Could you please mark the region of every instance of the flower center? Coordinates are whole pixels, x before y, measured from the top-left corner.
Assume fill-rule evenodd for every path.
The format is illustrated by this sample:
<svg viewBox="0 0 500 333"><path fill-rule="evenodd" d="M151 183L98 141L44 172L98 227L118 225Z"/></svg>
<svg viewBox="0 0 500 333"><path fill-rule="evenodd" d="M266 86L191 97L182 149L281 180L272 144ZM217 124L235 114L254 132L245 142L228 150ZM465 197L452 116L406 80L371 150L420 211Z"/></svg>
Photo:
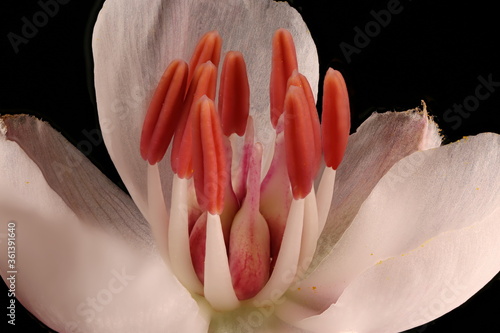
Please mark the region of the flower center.
<svg viewBox="0 0 500 333"><path fill-rule="evenodd" d="M330 207L336 170L341 161L346 148L350 125L348 96L344 80L339 72L329 68L324 81L323 113L321 126L312 90L305 76L299 73L293 38L287 30L281 29L274 34L270 89L270 120L275 130L274 151L269 157L264 153L264 147L254 139L254 124L250 114L250 91L245 61L241 52L231 51L225 55L221 71L218 95L216 100L217 76L222 40L217 32L209 32L200 39L189 64L181 60L173 60L162 75L145 117L140 146L141 156L152 165L161 161L171 145L171 167L174 172L168 236L170 264L177 277L190 291L204 296L215 309L226 310L236 308L244 299L271 300L281 296L309 265ZM313 186L323 157L326 165L317 190Z"/></svg>

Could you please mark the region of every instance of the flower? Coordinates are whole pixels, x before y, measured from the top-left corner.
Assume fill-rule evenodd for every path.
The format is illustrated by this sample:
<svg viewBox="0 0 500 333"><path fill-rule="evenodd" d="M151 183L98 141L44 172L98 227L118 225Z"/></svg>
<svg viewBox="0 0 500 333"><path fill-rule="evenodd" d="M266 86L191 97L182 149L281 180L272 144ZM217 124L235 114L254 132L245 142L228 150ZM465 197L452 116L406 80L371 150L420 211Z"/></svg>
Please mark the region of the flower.
<svg viewBox="0 0 500 333"><path fill-rule="evenodd" d="M344 161L338 170L331 211L310 269L307 265L298 267L300 281L295 281L285 295L275 299L251 300L234 310L215 313L203 298L187 291L174 276L167 238L166 211L161 212L162 204L168 205L177 193L171 190L172 174L166 159L153 168L140 159L138 147L145 112L154 89L165 66L175 57L187 59L201 33L217 28L227 48L243 51L248 69L257 140L268 150L275 134L268 123L268 86L271 36L277 27L286 27L294 34L301 72L316 86L317 65L313 44L299 15L284 4L267 1L248 2L158 1L150 3L147 8L131 1L108 1L100 17L94 38L99 114L108 149L134 201L119 191L58 134L45 124L29 117L4 117L0 150L3 175L1 198L3 222L15 221L18 236L18 298L37 316L56 330L73 332L156 331L206 332L209 324L212 331L253 331L261 322L274 331L290 331L292 326L313 331L399 331L429 321L465 301L499 270L497 237L499 233L498 218L498 135L485 134L439 149L425 150L440 145L437 130L424 111L373 115L351 137ZM7 262L2 257L2 275L6 280ZM165 264L151 241L154 235ZM180 40L175 36L183 36L182 47L168 40ZM35 272L38 280L29 279Z"/></svg>

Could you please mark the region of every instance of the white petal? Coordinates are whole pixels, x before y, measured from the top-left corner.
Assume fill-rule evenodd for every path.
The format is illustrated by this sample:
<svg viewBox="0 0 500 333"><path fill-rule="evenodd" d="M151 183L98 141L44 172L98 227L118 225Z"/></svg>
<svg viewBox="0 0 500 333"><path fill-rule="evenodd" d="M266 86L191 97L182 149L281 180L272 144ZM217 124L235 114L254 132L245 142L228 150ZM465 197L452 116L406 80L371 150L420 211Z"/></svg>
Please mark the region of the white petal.
<svg viewBox="0 0 500 333"><path fill-rule="evenodd" d="M361 207L358 214L328 257L322 263L300 286L304 291L313 286L319 291L318 295L307 295L302 293L320 311L336 300L353 280L365 270L382 260L408 252L441 233L466 227L484 219L500 206L500 176L498 172L500 165L500 135L487 133L436 149L414 153L395 164L381 180ZM443 253L445 259L453 261L459 259ZM298 297L302 299L300 293L294 292Z"/></svg>
<svg viewBox="0 0 500 333"><path fill-rule="evenodd" d="M237 332L246 333L310 333L311 331L302 329L291 325L281 320L274 315L276 303L271 300L264 302L253 302L244 307L232 312L223 313L219 313L214 316L211 323L209 333L233 333ZM259 304L258 308L253 306ZM281 300L276 301L281 303Z"/></svg>
<svg viewBox="0 0 500 333"><path fill-rule="evenodd" d="M429 119L424 105L423 111L418 109L400 112L375 113L362 124L350 138L344 158L336 173L334 192L328 219L318 242L318 249L311 267L316 267L322 259L330 253L334 245L338 241L357 213L361 205L384 174L400 159L418 150L424 150L439 146L441 142L436 125Z"/></svg>
<svg viewBox="0 0 500 333"><path fill-rule="evenodd" d="M37 195L32 193L32 183L28 178L24 183L20 180L29 176L30 169L23 169L21 163L27 158L31 164L35 163L37 168L34 172L38 173L40 169L45 180L53 190L75 214L78 218L87 220L108 231L118 233L126 240L150 247L153 243L149 226L138 211L132 200L108 179L80 152L46 123L28 115L6 116L0 120L5 126L7 141L1 136L2 144L6 146L2 150L1 170L2 174L2 191L8 194L7 188L15 188L19 196L37 198ZM40 194L33 204L38 204L41 210L49 204L43 201L44 195ZM18 154L22 160L18 162L14 160Z"/></svg>
<svg viewBox="0 0 500 333"><path fill-rule="evenodd" d="M251 112L255 121L257 139L265 145L272 143L274 135L269 123L269 100L268 93L271 57L271 38L277 28L288 28L294 36L298 55L300 71L308 77L315 92L317 91L318 65L315 45L300 15L286 3L279 3L269 0L225 0L221 1L197 0L174 0L168 1L156 0L145 2L130 0L107 0L101 11L94 31L93 44L95 67L95 81L100 123L107 148L127 188L143 213L147 216L146 162L142 161L139 152L139 140L144 116L153 92L166 66L175 58L181 58L188 61L196 43L203 34L211 30L218 30L224 41L223 52L230 50L242 51L246 59L251 89ZM169 191L171 184L170 166L161 169L163 184ZM168 196L164 195L168 205Z"/></svg>
<svg viewBox="0 0 500 333"><path fill-rule="evenodd" d="M498 207L494 212L477 223L465 228L444 233L430 240L417 248L402 255L388 259L370 268L357 278L345 291L336 303L321 315L304 320L298 325L316 332L324 332L327 326L329 332L343 332L347 331L366 332L400 332L436 319L463 303L481 288L500 271L500 241L500 211Z"/></svg>
<svg viewBox="0 0 500 333"><path fill-rule="evenodd" d="M201 317L196 303L159 258L153 247L149 229L131 200L113 185L80 153L46 124L28 116L3 118L0 123L3 129L0 135L0 220L2 252L6 253L8 223L15 222L15 267L8 267L7 256L0 257L0 270L3 280L10 285L7 279L14 273L16 296L26 308L52 329L63 332L95 332L180 331L207 332L207 321ZM8 137L18 142L6 140L5 129Z"/></svg>

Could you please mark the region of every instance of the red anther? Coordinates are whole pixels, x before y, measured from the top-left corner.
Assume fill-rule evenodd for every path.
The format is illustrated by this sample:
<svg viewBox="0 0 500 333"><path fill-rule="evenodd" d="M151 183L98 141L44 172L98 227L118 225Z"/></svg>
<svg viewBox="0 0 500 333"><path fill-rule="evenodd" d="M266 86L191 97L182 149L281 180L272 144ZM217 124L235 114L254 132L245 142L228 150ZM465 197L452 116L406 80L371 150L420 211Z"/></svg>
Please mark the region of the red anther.
<svg viewBox="0 0 500 333"><path fill-rule="evenodd" d="M163 157L170 143L180 118L182 105L187 84L188 66L183 60L174 60L169 65L162 76L159 82L145 117L142 132L140 146L141 157L146 160L152 165L160 161Z"/></svg>
<svg viewBox="0 0 500 333"><path fill-rule="evenodd" d="M181 117L176 130L173 142L171 157L171 165L174 172L181 178L190 178L193 172L192 161L192 128L190 120L192 109L195 103L204 95L213 100L215 96L217 80L217 68L212 63L208 62L198 66L185 98Z"/></svg>
<svg viewBox="0 0 500 333"><path fill-rule="evenodd" d="M284 133L285 137L286 155L287 168L294 199L302 199L311 191L313 180L313 169L315 166L315 160L314 143L314 129L312 125L307 99L303 89L292 85L289 88L285 98L285 128Z"/></svg>
<svg viewBox="0 0 500 333"><path fill-rule="evenodd" d="M285 29L278 29L273 36L272 48L273 48L271 77L270 82L270 97L271 119L272 124L275 129L279 118L283 112L284 101L287 90L287 82L294 70L298 70L298 65L295 47L291 33Z"/></svg>
<svg viewBox="0 0 500 333"><path fill-rule="evenodd" d="M220 57L222 44L222 39L217 31L210 31L203 35L198 42L194 52L189 63L189 69L188 85L192 79L197 67L200 65L210 61L217 67L220 61Z"/></svg>
<svg viewBox="0 0 500 333"><path fill-rule="evenodd" d="M322 123L321 122L322 131L323 149L326 166L331 167L336 170L341 162L343 158L347 145L350 128L350 115L349 100L346 85L341 73L330 68L325 77L323 91L323 100Z"/></svg>
<svg viewBox="0 0 500 333"><path fill-rule="evenodd" d="M307 101L309 114L311 119L311 124L313 128L312 133L314 137L314 146L309 148L314 150L314 161L315 163L312 169L312 177L314 178L320 166L322 154L321 139L321 127L318 114L316 107L314 95L311 88L309 83L306 77L295 70L292 75L289 79L287 85L287 90L291 85L299 87L303 90Z"/></svg>
<svg viewBox="0 0 500 333"><path fill-rule="evenodd" d="M228 136L235 133L241 137L245 132L246 126L248 118L250 105L250 91L247 73L246 66L243 56L240 52L230 51L225 57L221 76L219 96L219 112L221 119L222 128L225 135Z"/></svg>
<svg viewBox="0 0 500 333"><path fill-rule="evenodd" d="M204 95L194 106L192 120L194 181L196 192L197 200L201 208L212 214L221 214L224 207L224 197L227 178L225 148L222 140L223 136L218 117L216 113L214 102Z"/></svg>

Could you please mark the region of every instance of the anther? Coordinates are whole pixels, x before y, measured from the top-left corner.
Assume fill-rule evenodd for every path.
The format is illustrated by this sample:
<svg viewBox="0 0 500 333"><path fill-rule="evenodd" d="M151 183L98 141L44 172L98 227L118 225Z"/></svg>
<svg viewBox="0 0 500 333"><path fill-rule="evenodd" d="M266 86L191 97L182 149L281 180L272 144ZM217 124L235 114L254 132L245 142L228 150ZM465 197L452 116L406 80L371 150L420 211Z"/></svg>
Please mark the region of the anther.
<svg viewBox="0 0 500 333"><path fill-rule="evenodd" d="M174 60L167 68L161 78L146 114L141 135L140 150L142 158L147 161L152 165L160 161L163 157L170 143L180 118L182 105L187 84L188 66L183 60Z"/></svg>
<svg viewBox="0 0 500 333"><path fill-rule="evenodd" d="M196 192L197 200L201 208L214 215L222 213L224 205L224 197L227 178L225 149L222 139L222 132L217 114L216 113L214 102L204 95L195 105L192 119L193 149L193 157L194 181Z"/></svg>
<svg viewBox="0 0 500 333"><path fill-rule="evenodd" d="M343 158L347 145L350 128L350 115L349 100L346 85L341 73L330 68L325 77L323 91L323 106L321 127L322 129L322 142L326 166L336 170L341 162Z"/></svg>
<svg viewBox="0 0 500 333"><path fill-rule="evenodd" d="M221 76L219 96L219 111L221 119L222 128L225 135L228 136L235 133L241 137L245 132L250 106L250 91L247 73L246 66L243 56L240 52L230 51L225 57Z"/></svg>
<svg viewBox="0 0 500 333"><path fill-rule="evenodd" d="M192 176L193 169L192 164L192 130L190 118L192 113L192 109L196 101L205 95L210 99L214 100L217 80L217 68L212 63L208 62L198 66L185 98L181 117L176 130L173 142L171 157L171 162L172 170L181 178L188 178Z"/></svg>
<svg viewBox="0 0 500 333"><path fill-rule="evenodd" d="M310 147L314 152L314 164L312 170L311 169L313 179L316 174L320 166L322 154L321 139L321 128L318 113L316 108L314 95L311 88L309 83L306 77L295 70L292 75L289 79L287 85L287 90L291 85L296 86L302 89L305 95L307 102L310 119L312 127L313 128L312 133L314 141L314 145Z"/></svg>
<svg viewBox="0 0 500 333"><path fill-rule="evenodd" d="M310 147L314 147L314 128L311 121L307 99L303 89L299 87L291 85L288 90L285 100L285 128L284 132L285 138L287 168L294 199L303 199L311 190L314 177L313 172L315 165L315 151Z"/></svg>
<svg viewBox="0 0 500 333"><path fill-rule="evenodd" d="M203 35L200 39L192 55L191 59L189 63L189 71L188 84L190 83L198 66L207 62L212 62L217 68L219 64L222 44L222 40L220 36L217 31L210 31Z"/></svg>
<svg viewBox="0 0 500 333"><path fill-rule="evenodd" d="M283 107L287 88L287 82L294 70L298 70L298 65L295 47L291 33L285 29L278 29L275 33L273 37L272 47L273 51L272 58L272 64L270 84L270 97L271 119L272 125L276 128L279 118L284 111Z"/></svg>

